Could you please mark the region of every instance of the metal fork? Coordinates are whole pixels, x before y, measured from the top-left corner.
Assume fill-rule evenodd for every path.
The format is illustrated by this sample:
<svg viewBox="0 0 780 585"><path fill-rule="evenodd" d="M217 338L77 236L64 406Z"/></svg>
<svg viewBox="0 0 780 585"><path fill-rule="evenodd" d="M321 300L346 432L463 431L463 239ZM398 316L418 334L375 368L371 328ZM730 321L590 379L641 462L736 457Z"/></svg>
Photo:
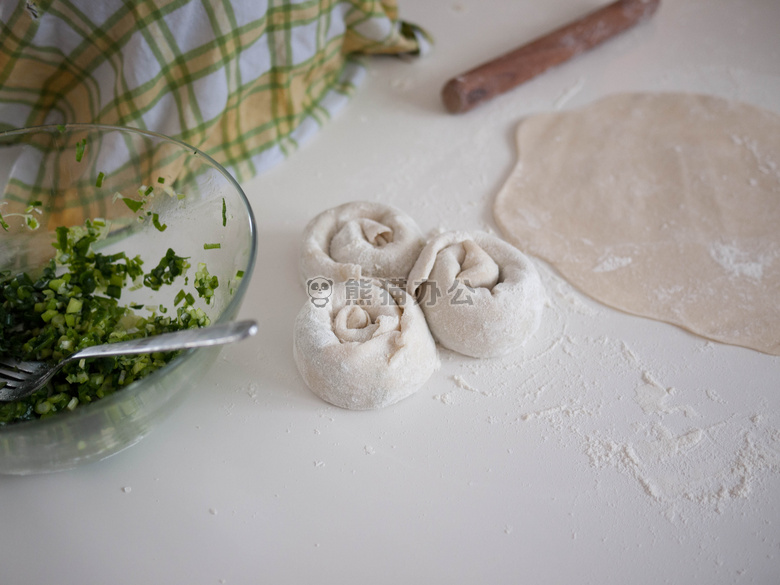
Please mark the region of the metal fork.
<svg viewBox="0 0 780 585"><path fill-rule="evenodd" d="M17 400L30 395L45 385L55 373L68 363L82 359L148 353L163 352L224 344L239 341L258 332L256 321L246 320L201 328L189 329L126 341L88 347L72 354L56 364L36 361L20 362L0 356L0 402Z"/></svg>

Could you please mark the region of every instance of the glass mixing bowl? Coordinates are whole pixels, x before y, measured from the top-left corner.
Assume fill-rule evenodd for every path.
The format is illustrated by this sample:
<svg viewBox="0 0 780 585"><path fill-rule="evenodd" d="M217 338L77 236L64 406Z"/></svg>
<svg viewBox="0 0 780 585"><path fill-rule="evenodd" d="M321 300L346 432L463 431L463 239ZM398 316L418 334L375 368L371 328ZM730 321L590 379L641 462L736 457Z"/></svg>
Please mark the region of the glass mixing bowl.
<svg viewBox="0 0 780 585"><path fill-rule="evenodd" d="M218 276L219 284L210 305L197 298L195 306L204 310L214 324L235 319L247 289L255 261L257 244L256 225L250 205L238 183L216 161L189 145L157 134L132 129L97 125L77 124L29 128L0 133L0 210L8 229L0 229L0 270L36 272L54 255L54 232L58 226L83 225L86 219L105 218L111 228L99 251L105 254L124 250L130 257L141 255L145 269L155 266L168 248L189 259L189 289L198 263L205 263L210 274ZM40 419L0 426L0 473L23 474L60 470L105 458L138 442L181 401L187 390L215 360L220 348L203 348L185 352L161 369L100 400ZM120 303L173 307L174 296L184 286L175 285L153 291L148 288L122 292ZM123 199L147 201L142 209L134 211Z"/></svg>

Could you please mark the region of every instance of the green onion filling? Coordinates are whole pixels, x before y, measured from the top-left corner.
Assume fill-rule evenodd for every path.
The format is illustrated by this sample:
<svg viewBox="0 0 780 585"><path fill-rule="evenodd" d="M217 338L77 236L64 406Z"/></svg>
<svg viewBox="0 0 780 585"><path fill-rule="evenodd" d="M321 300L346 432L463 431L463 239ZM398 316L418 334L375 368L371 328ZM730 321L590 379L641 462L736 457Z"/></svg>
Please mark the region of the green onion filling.
<svg viewBox="0 0 780 585"><path fill-rule="evenodd" d="M194 305L196 300L191 293L181 290L174 299L175 311L164 307L145 307L152 312L145 317L133 312L145 308L139 304L122 305L119 301L125 289L146 286L155 290L186 278L189 262L169 249L156 266L146 272L140 257L130 257L124 252L106 254L94 251L93 244L107 235L109 226L102 220L96 219L79 226L57 228L54 233L55 256L35 278L27 273L0 272L0 355L20 360L40 360L57 362L74 352L93 345L149 336L182 329L209 325L209 317ZM124 356L80 361L68 364L43 388L25 399L0 404L0 426L50 416L93 402L118 391L169 362L178 353L170 352L163 354ZM195 280L197 293L209 304L219 283L216 276L210 276L204 264L199 264Z"/></svg>

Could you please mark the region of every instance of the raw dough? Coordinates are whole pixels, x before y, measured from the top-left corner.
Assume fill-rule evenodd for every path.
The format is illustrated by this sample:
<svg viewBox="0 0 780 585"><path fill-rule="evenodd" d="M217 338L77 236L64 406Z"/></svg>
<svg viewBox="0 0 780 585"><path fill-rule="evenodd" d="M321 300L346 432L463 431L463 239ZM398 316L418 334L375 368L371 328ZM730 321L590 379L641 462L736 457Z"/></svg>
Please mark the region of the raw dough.
<svg viewBox="0 0 780 585"><path fill-rule="evenodd" d="M522 122L517 135L520 160L495 200L494 218L506 237L519 247L552 263L570 282L598 300L627 312L669 322L711 339L780 356L780 115L748 105L708 96L688 94L623 94L606 98L578 111L539 115Z"/></svg>
<svg viewBox="0 0 780 585"><path fill-rule="evenodd" d="M384 281L364 279L334 284L325 304L321 295L312 296L296 317L294 329L294 359L303 378L312 391L326 401L340 407L359 410L383 407L394 403L412 394L422 386L439 366L436 347L420 308L402 288L388 287Z"/></svg>
<svg viewBox="0 0 780 585"><path fill-rule="evenodd" d="M431 240L424 248L409 275L407 291L418 299L434 337L442 346L473 357L494 357L507 354L523 345L539 326L545 298L538 272L531 262L517 249L496 237L482 233L446 232Z"/></svg>
<svg viewBox="0 0 780 585"><path fill-rule="evenodd" d="M303 283L314 277L326 277L338 282L365 277L374 277L398 281L405 279L424 244L424 240L419 229L413 219L403 212L391 206L378 203L357 201L344 204L321 213L311 220L305 229L300 259L300 270Z"/></svg>

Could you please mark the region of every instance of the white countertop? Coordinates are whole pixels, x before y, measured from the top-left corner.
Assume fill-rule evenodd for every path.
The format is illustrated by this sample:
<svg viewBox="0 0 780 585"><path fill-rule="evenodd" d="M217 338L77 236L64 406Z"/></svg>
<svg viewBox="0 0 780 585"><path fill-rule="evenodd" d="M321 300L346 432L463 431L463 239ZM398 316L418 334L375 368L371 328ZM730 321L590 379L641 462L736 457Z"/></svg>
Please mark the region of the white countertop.
<svg viewBox="0 0 780 585"><path fill-rule="evenodd" d="M613 92L643 90L706 92L780 111L780 3L775 0L664 0L653 20L463 116L445 114L438 92L447 79L600 6L598 0L408 0L401 3L401 16L430 30L437 42L431 55L409 64L389 57L371 61L366 80L347 107L285 163L243 185L259 219L259 260L241 316L258 319L262 330L255 338L226 350L180 408L135 447L101 462L58 474L0 478L0 583L6 585L52 583L320 584L505 583L778 583L780 564L780 358L706 341L672 326L615 312L582 296L541 265L550 297L542 328L523 351L500 360L474 360L441 350L442 366L418 394L380 411L352 412L325 404L307 389L296 370L291 354L293 317L308 298L297 280L298 243L305 223L319 211L355 199L387 201L408 212L423 229L493 229L492 200L515 162L514 132L520 119L535 112L576 107Z"/></svg>

